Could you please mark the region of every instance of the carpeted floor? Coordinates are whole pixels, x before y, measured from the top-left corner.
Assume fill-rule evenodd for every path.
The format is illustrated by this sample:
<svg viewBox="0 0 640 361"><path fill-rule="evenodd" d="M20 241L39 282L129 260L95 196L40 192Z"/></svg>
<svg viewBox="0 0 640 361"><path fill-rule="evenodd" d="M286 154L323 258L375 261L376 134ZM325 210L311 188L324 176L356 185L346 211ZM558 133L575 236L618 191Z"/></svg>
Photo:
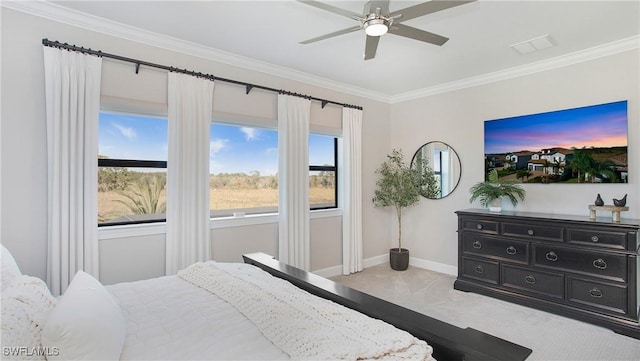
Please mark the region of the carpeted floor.
<svg viewBox="0 0 640 361"><path fill-rule="evenodd" d="M477 294L458 291L452 288L455 277L414 267L410 267L407 271L394 271L386 264L369 267L362 272L346 276L335 276L332 280L438 319L462 328L471 327L532 349L532 353L527 360L608 360L633 360L640 361L640 340L617 334L605 328Z"/></svg>

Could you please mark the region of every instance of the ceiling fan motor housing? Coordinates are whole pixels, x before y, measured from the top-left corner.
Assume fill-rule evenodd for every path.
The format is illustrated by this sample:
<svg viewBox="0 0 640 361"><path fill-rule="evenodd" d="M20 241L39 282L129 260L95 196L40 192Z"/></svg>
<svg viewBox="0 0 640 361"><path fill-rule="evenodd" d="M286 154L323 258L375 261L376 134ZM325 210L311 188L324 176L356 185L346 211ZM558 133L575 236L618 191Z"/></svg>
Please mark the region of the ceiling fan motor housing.
<svg viewBox="0 0 640 361"><path fill-rule="evenodd" d="M363 20L363 27L368 36L380 36L385 34L388 30L392 23L392 19L375 13L371 13L366 16Z"/></svg>

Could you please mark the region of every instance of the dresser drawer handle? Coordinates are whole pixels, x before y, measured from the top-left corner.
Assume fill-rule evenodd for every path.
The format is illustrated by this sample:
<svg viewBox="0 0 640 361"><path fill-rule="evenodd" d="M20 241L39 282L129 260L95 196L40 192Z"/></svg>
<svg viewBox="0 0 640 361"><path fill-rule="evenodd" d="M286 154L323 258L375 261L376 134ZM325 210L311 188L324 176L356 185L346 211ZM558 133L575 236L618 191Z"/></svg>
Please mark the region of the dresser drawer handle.
<svg viewBox="0 0 640 361"><path fill-rule="evenodd" d="M590 296L596 298L601 298L603 297L603 293L600 289L593 287L589 292Z"/></svg>
<svg viewBox="0 0 640 361"><path fill-rule="evenodd" d="M482 247L482 243L479 241L474 241L472 245L474 249L481 249Z"/></svg>
<svg viewBox="0 0 640 361"><path fill-rule="evenodd" d="M592 242L594 242L595 243L599 241L599 237L595 235L591 237Z"/></svg>
<svg viewBox="0 0 640 361"><path fill-rule="evenodd" d="M533 236L535 232L534 231L533 229L529 229L528 231L527 229L527 233L529 236Z"/></svg>
<svg viewBox="0 0 640 361"><path fill-rule="evenodd" d="M482 230L483 229L483 225L481 224L477 224L476 227L478 230Z"/></svg>
<svg viewBox="0 0 640 361"><path fill-rule="evenodd" d="M534 276L528 275L525 278L525 282L529 284L533 284L532 285L536 283L536 278Z"/></svg>
<svg viewBox="0 0 640 361"><path fill-rule="evenodd" d="M603 270L607 268L607 263L601 258L594 260L593 263L592 263L595 268Z"/></svg>
<svg viewBox="0 0 640 361"><path fill-rule="evenodd" d="M516 248L512 246L510 246L506 248L506 253L510 255L515 255L517 252Z"/></svg>
<svg viewBox="0 0 640 361"><path fill-rule="evenodd" d="M545 254L545 258L549 261L554 262L558 260L558 257L556 253L552 251L550 251Z"/></svg>
<svg viewBox="0 0 640 361"><path fill-rule="evenodd" d="M483 274L485 271L483 267L479 265L475 267L475 272L481 274Z"/></svg>

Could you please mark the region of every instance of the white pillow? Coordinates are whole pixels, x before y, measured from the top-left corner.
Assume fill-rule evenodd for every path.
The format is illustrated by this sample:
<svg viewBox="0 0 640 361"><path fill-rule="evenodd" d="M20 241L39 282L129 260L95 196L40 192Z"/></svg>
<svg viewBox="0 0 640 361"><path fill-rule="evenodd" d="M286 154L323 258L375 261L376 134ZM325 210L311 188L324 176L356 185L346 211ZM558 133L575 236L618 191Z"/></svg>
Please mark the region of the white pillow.
<svg viewBox="0 0 640 361"><path fill-rule="evenodd" d="M11 283L14 280L19 276L21 276L21 272L15 260L11 254L4 246L0 244L1 260L0 258L1 266L1 289L4 291Z"/></svg>
<svg viewBox="0 0 640 361"><path fill-rule="evenodd" d="M41 342L41 331L50 312L54 308L56 301L43 281L37 278L24 275L20 275L12 281L10 285L2 291L1 320L1 339L3 354L3 359L16 359L45 360L45 356L55 353L56 349L46 350L40 348Z"/></svg>
<svg viewBox="0 0 640 361"><path fill-rule="evenodd" d="M126 324L120 308L109 293L100 282L90 275L82 271L78 271L66 291L58 300L56 307L51 313L42 331L41 338L43 347L58 347L59 353L53 357L48 357L49 360L119 360L124 343L126 332Z"/></svg>

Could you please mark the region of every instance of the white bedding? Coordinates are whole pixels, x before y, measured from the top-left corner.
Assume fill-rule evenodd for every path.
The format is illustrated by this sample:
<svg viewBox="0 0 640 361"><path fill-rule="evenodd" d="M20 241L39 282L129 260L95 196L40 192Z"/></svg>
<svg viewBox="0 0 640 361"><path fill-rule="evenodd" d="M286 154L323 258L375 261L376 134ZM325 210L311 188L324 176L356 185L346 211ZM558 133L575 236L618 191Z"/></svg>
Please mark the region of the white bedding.
<svg viewBox="0 0 640 361"><path fill-rule="evenodd" d="M136 282L118 284L107 287L121 308L126 320L127 334L120 360L196 360L201 359L234 360L281 360L290 358L262 335L256 327L230 305L210 293L175 276L169 276Z"/></svg>
<svg viewBox="0 0 640 361"><path fill-rule="evenodd" d="M270 275L256 267L244 264L209 263L224 274L197 271L205 264L196 264L179 273L183 278L172 276L106 286L123 312L126 323L126 337L120 360L195 360L200 359L237 360L334 359L414 359L431 360L431 347L405 332L329 301L312 296L294 286ZM244 289L239 299L231 300L225 294L230 288L243 288L235 283L244 278L251 288L259 287L255 293L249 293ZM225 289L218 297L211 290L211 285ZM209 282L209 278L224 279L226 274L232 277L224 282ZM308 300L296 292L301 292L319 300ZM298 353L301 347L311 349L312 353ZM194 277L185 277L186 272L205 282L194 282ZM247 309L254 309L253 316L246 314ZM276 330L277 337L269 333L269 329ZM264 321L269 319L274 322L265 326ZM287 347L286 343L293 343L296 347ZM228 301L240 303L234 307ZM267 297L276 297L273 303ZM294 333L287 333L289 329L295 329ZM296 305L304 302L302 308ZM305 307L312 311L304 311Z"/></svg>
<svg viewBox="0 0 640 361"><path fill-rule="evenodd" d="M196 263L179 272L178 276L197 286L207 290L231 304L261 330L264 335L292 358L303 360L394 360L431 361L432 348L407 332L397 329L391 325L325 299L313 295L284 280L276 278L256 267L247 264L235 263L218 263L210 261Z"/></svg>
<svg viewBox="0 0 640 361"><path fill-rule="evenodd" d="M96 359L135 360L285 360L290 358L303 359L411 359L431 360L431 347L407 333L382 322L312 295L251 265L208 262L194 264L176 275L103 287L98 280L83 272L78 272L64 294L56 301L42 281L20 274L14 261L15 270L2 271L2 345L5 357L21 359L29 358ZM12 262L4 262L9 251L1 247L4 267ZM17 277L4 277L13 272ZM106 306L116 314L106 312ZM115 342L106 344L110 337Z"/></svg>

